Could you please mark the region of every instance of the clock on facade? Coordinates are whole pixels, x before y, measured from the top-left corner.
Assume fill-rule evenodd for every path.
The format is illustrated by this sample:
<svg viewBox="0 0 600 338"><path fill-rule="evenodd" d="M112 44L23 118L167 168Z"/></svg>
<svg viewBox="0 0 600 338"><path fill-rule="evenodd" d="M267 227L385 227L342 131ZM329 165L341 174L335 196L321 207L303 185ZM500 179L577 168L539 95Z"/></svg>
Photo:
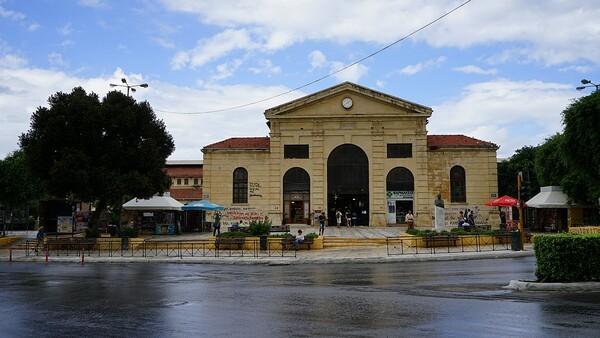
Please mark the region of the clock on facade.
<svg viewBox="0 0 600 338"><path fill-rule="evenodd" d="M353 103L352 99L348 97L347 97L342 100L342 104L343 108L348 109L352 107Z"/></svg>

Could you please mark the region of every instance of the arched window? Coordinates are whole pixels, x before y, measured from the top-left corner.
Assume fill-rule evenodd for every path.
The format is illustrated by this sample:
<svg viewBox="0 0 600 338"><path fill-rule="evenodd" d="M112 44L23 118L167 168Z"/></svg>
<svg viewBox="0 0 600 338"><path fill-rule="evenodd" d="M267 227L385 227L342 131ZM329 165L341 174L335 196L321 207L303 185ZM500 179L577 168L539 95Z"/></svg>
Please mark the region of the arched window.
<svg viewBox="0 0 600 338"><path fill-rule="evenodd" d="M462 203L466 202L466 177L464 168L460 166L453 166L450 171L450 182L451 202Z"/></svg>
<svg viewBox="0 0 600 338"><path fill-rule="evenodd" d="M401 167L396 167L389 172L387 176L386 183L386 191L414 191L414 178L411 172L407 168Z"/></svg>
<svg viewBox="0 0 600 338"><path fill-rule="evenodd" d="M233 203L248 203L248 173L246 169L241 167L234 170L233 175Z"/></svg>

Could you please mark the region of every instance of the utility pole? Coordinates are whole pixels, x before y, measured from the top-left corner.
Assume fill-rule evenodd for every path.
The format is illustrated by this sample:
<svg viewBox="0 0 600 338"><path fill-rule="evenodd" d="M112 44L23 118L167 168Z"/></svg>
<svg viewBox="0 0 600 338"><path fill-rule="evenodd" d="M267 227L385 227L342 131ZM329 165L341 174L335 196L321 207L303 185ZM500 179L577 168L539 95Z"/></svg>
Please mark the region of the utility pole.
<svg viewBox="0 0 600 338"><path fill-rule="evenodd" d="M519 218L518 227L520 239L520 250L524 249L523 245L524 237L523 216L523 210L522 189L522 172L519 172L517 177L518 191L518 202Z"/></svg>

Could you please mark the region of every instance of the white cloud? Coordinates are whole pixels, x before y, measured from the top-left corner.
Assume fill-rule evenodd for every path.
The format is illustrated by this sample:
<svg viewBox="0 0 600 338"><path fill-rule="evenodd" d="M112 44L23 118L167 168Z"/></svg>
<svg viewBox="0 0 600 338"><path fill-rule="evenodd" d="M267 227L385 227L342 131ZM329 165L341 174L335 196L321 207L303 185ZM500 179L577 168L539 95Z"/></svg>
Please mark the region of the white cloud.
<svg viewBox="0 0 600 338"><path fill-rule="evenodd" d="M0 69L6 68L7 69L15 69L19 68L24 67L27 65L27 60L18 56L9 54L7 54L0 58Z"/></svg>
<svg viewBox="0 0 600 338"><path fill-rule="evenodd" d="M316 50L312 52L308 56L312 69L312 70L324 68L329 68L329 74L333 74L333 77L342 82L345 81L357 82L368 73L368 67L362 64L356 64L344 69L343 68L348 66L351 63L346 64L340 61L328 61L326 56L320 51Z"/></svg>
<svg viewBox="0 0 600 338"><path fill-rule="evenodd" d="M253 42L249 31L245 29L237 30L228 29L216 35L209 39L203 39L198 42L196 47L186 52L178 52L171 61L171 66L175 69L179 69L185 67L195 68L217 59L235 50L246 50L258 48L260 46Z"/></svg>
<svg viewBox="0 0 600 338"><path fill-rule="evenodd" d="M441 56L436 59L432 59L412 65L406 66L399 70L399 73L405 75L413 75L425 70L428 70L438 68L445 62L446 58L445 56Z"/></svg>
<svg viewBox="0 0 600 338"><path fill-rule="evenodd" d="M67 66L68 66L68 64L63 58L61 54L56 52L53 52L48 55L48 60L51 66L56 67L63 68Z"/></svg>
<svg viewBox="0 0 600 338"><path fill-rule="evenodd" d="M32 32L37 31L40 27L41 29L41 25L36 23L33 23L29 25L27 29L28 29L28 31Z"/></svg>
<svg viewBox="0 0 600 338"><path fill-rule="evenodd" d="M500 79L494 81L479 83L467 86L459 98L444 102L434 108L434 112L428 126L429 134L463 134L498 144L504 145L498 152L498 157L509 157L515 150L527 145L538 145L547 137L562 130L561 113L570 103L573 96L573 89L571 84L547 83L535 80L527 81L512 81L505 79ZM537 131L532 132L534 125Z"/></svg>
<svg viewBox="0 0 600 338"><path fill-rule="evenodd" d="M452 68L456 71L463 73L471 74L490 75L496 75L497 73L497 69L493 68L485 70L477 66L473 65L469 65L465 66Z"/></svg>
<svg viewBox="0 0 600 338"><path fill-rule="evenodd" d="M72 24L70 23L67 24L57 29L57 31L60 35L67 36L72 34L73 32Z"/></svg>
<svg viewBox="0 0 600 338"><path fill-rule="evenodd" d="M250 67L249 70L255 74L265 74L268 76L281 73L281 67L277 66L274 66L271 60L265 59L260 59L259 61L259 65L256 67Z"/></svg>
<svg viewBox="0 0 600 338"><path fill-rule="evenodd" d="M4 7L0 6L0 17L8 19L17 20L21 20L25 19L25 15L19 12L5 9Z"/></svg>
<svg viewBox="0 0 600 338"><path fill-rule="evenodd" d="M88 7L100 9L108 8L110 7L105 1L101 0L79 0L79 2L78 3L83 6Z"/></svg>
<svg viewBox="0 0 600 338"><path fill-rule="evenodd" d="M302 41L332 41L341 45L357 41L383 46L398 40L439 17L459 4L455 1L423 0L416 7L412 1L384 0L372 2L356 1L333 1L307 0L301 2L240 0L233 2L202 2L191 0L162 0L164 7L170 11L194 14L205 24L236 30L245 27L261 32L261 36L251 36L254 42L264 46L267 50L277 50ZM595 62L600 58L600 26L597 19L600 15L600 7L592 1L585 2L554 0L541 1L504 0L500 1L473 1L422 31L412 36L412 40L425 42L434 47L466 48L479 45L512 42L521 43L521 48L513 48L488 57L491 62L504 62L508 59L524 62L538 62L545 65L552 65L573 62L583 59Z"/></svg>

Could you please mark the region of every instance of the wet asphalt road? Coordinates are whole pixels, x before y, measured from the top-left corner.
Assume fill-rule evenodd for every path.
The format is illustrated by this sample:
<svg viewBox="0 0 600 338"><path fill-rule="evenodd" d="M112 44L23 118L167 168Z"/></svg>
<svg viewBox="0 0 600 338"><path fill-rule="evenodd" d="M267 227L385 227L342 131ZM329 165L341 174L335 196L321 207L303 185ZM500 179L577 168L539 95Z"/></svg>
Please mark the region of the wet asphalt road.
<svg viewBox="0 0 600 338"><path fill-rule="evenodd" d="M339 336L372 337L423 336L478 337L595 337L600 333L600 293L579 293L527 292L502 289L513 279L534 280L534 257L502 259L435 262L416 262L381 264L264 266L181 264L88 264L84 266L72 263L4 263L0 265L0 337L230 337Z"/></svg>

